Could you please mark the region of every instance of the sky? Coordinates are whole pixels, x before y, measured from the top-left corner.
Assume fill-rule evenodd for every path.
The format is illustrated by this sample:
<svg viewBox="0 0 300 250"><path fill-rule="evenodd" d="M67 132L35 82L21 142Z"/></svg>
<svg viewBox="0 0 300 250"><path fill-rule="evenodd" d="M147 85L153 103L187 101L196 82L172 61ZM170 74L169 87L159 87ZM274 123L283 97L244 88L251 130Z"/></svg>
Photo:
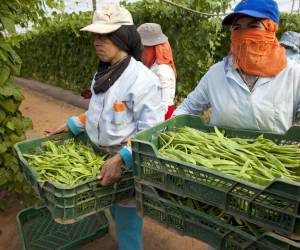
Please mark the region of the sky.
<svg viewBox="0 0 300 250"><path fill-rule="evenodd" d="M67 12L71 12L76 11L74 12L83 11L92 10L92 0L65 0L65 9ZM291 12L293 0L277 0L278 3L280 11ZM97 0L97 4L104 3L109 3L113 2L115 3L120 1L118 0ZM295 0L294 11L297 11L299 7L299 4L300 0ZM133 2L137 0L129 0L129 2ZM234 0L234 2L239 2L236 0Z"/></svg>

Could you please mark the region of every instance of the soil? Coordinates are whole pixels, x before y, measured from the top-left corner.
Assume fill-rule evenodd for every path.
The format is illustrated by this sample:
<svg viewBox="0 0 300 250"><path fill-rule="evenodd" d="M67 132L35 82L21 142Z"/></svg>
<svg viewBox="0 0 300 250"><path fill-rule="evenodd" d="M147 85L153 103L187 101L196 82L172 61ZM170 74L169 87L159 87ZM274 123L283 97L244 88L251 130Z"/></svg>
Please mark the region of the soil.
<svg viewBox="0 0 300 250"><path fill-rule="evenodd" d="M81 114L84 110L81 109L48 96L32 90L23 88L23 93L25 98L20 108L24 116L30 117L33 122L33 129L27 133L27 138L33 138L42 135L44 130L50 130L54 129L63 123L69 116ZM148 218L144 218L144 228L143 232L144 248L146 250L207 250L207 245L206 244L191 238L179 235L179 234L160 225ZM18 212L23 208L17 198L18 197L7 197L9 209L4 212L0 212L0 250L21 250L21 245L17 230L16 221L15 219ZM114 235L113 224L112 220L110 218L110 223L111 227L109 235L89 243L79 248L81 250L92 250L96 249L107 250L117 250L118 248Z"/></svg>

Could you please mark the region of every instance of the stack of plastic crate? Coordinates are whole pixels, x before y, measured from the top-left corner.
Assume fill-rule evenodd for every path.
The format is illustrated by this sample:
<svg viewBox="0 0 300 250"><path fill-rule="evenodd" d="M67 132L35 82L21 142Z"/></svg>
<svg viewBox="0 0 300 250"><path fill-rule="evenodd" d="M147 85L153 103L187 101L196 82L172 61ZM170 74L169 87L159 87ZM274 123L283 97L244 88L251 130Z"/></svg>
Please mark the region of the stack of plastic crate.
<svg viewBox="0 0 300 250"><path fill-rule="evenodd" d="M199 116L184 115L176 117L136 135L133 140L133 146L134 168L136 181L135 185L138 210L142 216L147 216L186 235L190 236L205 242L217 249L221 250L252 249L250 250L300 249L300 245L296 240L300 235L300 185L294 182L277 179L265 187L235 178L207 168L162 157L158 154L159 143L158 135L162 132L186 126L207 132L213 132L214 128L203 123ZM168 193L201 202L220 209L225 213L236 217L264 228L267 232L257 237L243 231L237 227L226 223L219 218L186 206L178 204L161 196L162 192ZM284 135L269 133L263 133L265 138L272 139L275 143L294 144L300 142L300 127L293 127ZM219 128L225 131L225 137L255 138L263 132L224 128Z"/></svg>
<svg viewBox="0 0 300 250"><path fill-rule="evenodd" d="M24 210L19 213L17 218L20 236L22 242L23 248L27 250L39 249L47 249L51 250L72 248L78 245L101 236L108 232L108 222L104 213L104 209L108 208L117 202L133 198L134 192L134 180L132 171L125 171L120 181L114 185L104 187L100 186L95 178L70 187L53 183L49 181L41 182L40 178L34 168L30 166L22 154L33 154L42 150L44 143L50 140L58 144L62 144L69 140L74 140L87 143L90 143L86 134L82 134L75 138L69 133L65 133L21 142L16 144L15 149L17 153L17 157L21 171L39 196L42 202L45 206L35 209L31 208ZM104 154L100 149L94 149L99 154Z"/></svg>

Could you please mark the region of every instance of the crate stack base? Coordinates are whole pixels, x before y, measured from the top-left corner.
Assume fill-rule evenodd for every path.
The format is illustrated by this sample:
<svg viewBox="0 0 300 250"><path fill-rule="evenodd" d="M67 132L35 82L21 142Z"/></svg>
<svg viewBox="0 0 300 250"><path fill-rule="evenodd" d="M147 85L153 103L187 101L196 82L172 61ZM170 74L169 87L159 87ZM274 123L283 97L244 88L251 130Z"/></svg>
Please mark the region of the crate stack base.
<svg viewBox="0 0 300 250"><path fill-rule="evenodd" d="M226 223L215 217L194 209L181 205L179 205L169 200L160 197L156 188L138 179L136 179L135 188L136 186L136 193L137 207L138 211L141 216L147 216L165 226L174 229L180 233L197 239L203 241L218 250L293 250L300 249L300 243L296 242L273 233L265 233L259 237L255 237L233 226Z"/></svg>
<svg viewBox="0 0 300 250"><path fill-rule="evenodd" d="M34 168L30 167L22 155L25 153L33 153L43 149L41 148L45 142L50 140L61 144L68 140L75 140L82 142L89 143L87 135L83 134L75 138L69 133L63 133L65 134L60 134L17 143L15 147L20 168L22 172L40 197L45 203L55 221L62 224L71 224L81 220L86 217L94 214L112 205L117 202L135 198L134 197L134 180L132 171L126 171L124 172L120 181L114 185L104 187L100 186L95 178L70 187L53 183L46 181L41 185L37 174ZM99 150L95 149L97 153L102 154L106 153Z"/></svg>
<svg viewBox="0 0 300 250"><path fill-rule="evenodd" d="M107 218L103 212L94 215L86 218L72 225L62 225L55 222L48 211L47 207L42 207L38 208L29 208L21 211L17 216L17 224L20 238L23 250L61 250L72 249L90 241L97 239L108 234L109 227Z"/></svg>
<svg viewBox="0 0 300 250"><path fill-rule="evenodd" d="M132 140L132 144L135 175L141 180L160 189L168 191L185 197L189 197L219 208L232 215L237 216L250 222L267 228L285 236L293 238L300 236L300 184L295 182L277 179L267 186L261 186L229 176L213 170L191 164L165 158L158 155L159 142L158 137L158 133L186 126L191 127L206 132L213 132L214 128L203 123L200 117L189 115L183 115L171 119L154 127L138 133ZM293 127L285 134L263 133L260 131L254 131L223 128L218 128L224 130L227 137L254 138L262 134L267 138L278 144L297 144L300 140L300 127Z"/></svg>

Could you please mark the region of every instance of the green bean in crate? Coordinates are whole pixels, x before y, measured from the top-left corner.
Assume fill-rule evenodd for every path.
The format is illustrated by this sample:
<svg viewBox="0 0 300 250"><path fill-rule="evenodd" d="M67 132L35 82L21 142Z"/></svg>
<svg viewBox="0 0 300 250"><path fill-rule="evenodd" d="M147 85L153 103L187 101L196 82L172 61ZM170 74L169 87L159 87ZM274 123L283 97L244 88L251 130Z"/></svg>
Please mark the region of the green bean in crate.
<svg viewBox="0 0 300 250"><path fill-rule="evenodd" d="M82 143L77 143L71 140L61 145L57 145L51 141L47 141L44 145L42 152L30 154L22 154L27 160L30 166L34 167L40 179L42 185L46 180L54 183L63 184L70 186L77 184L83 181L95 178L98 172L104 164L106 157L95 154L92 148Z"/></svg>
<svg viewBox="0 0 300 250"><path fill-rule="evenodd" d="M207 133L188 127L183 127L173 131L162 132L159 136L161 146L159 150L160 155L168 158L186 162L216 170L225 174L231 175L261 185L265 185L269 184L276 178L285 179L300 182L300 149L298 145L278 145L270 140L265 138L261 135L253 139L227 138L215 127L215 133Z"/></svg>
<svg viewBox="0 0 300 250"><path fill-rule="evenodd" d="M157 189L154 191L162 198L176 205L183 206L199 211L214 217L217 219L234 227L236 227L242 231L247 233L253 236L258 237L263 234L267 232L267 230L261 227L255 225L246 221L242 220L238 217L227 214L220 209L192 199L190 198L184 198L180 196L176 195Z"/></svg>
<svg viewBox="0 0 300 250"><path fill-rule="evenodd" d="M104 187L100 186L96 178L82 180L77 184L71 186L46 180L41 179L36 169L29 164L23 155L32 154L38 152L42 152L46 143L50 141L58 145L61 145L67 142L83 143L89 145L90 143L86 134L82 134L74 138L71 133L64 133L22 142L16 144L15 147L20 168L22 172L38 194L45 202L54 220L59 223L64 224L69 224L74 223L84 218L112 205L117 202L133 198L134 190L134 183L132 171L124 171L124 172L120 181L114 185ZM93 148L96 154L101 156L108 155L104 152L94 146ZM53 159L53 163L55 166L55 162Z"/></svg>
<svg viewBox="0 0 300 250"><path fill-rule="evenodd" d="M232 225L216 216L213 214L209 214L205 211L192 208L185 204L178 204L178 202L171 199L167 199L161 196L159 190L148 184L143 181L136 179L135 187L136 189L137 209L142 216L147 216L160 223L166 226L174 229L184 235L192 237L205 242L217 250L300 250L300 243L296 242L273 233L263 233L258 236L256 236L240 227Z"/></svg>
<svg viewBox="0 0 300 250"><path fill-rule="evenodd" d="M156 187L185 197L189 197L220 208L226 212L235 216L237 215L243 219L258 225L263 226L282 234L292 236L300 234L300 186L297 182L279 178L275 178L271 183L266 186L261 186L239 178L202 166L196 166L195 164L167 158L160 155L158 149L161 147L159 137L162 132L173 131L186 126L205 132L214 132L214 127L204 124L200 117L191 115L181 115L173 118L154 127L138 133L132 140L132 144L135 175L142 180ZM251 139L256 138L262 134L264 138L271 140L277 144L297 144L300 140L300 127L293 127L285 134L263 133L260 131L253 131L228 128L218 128L225 131L225 136L231 138L244 138Z"/></svg>

